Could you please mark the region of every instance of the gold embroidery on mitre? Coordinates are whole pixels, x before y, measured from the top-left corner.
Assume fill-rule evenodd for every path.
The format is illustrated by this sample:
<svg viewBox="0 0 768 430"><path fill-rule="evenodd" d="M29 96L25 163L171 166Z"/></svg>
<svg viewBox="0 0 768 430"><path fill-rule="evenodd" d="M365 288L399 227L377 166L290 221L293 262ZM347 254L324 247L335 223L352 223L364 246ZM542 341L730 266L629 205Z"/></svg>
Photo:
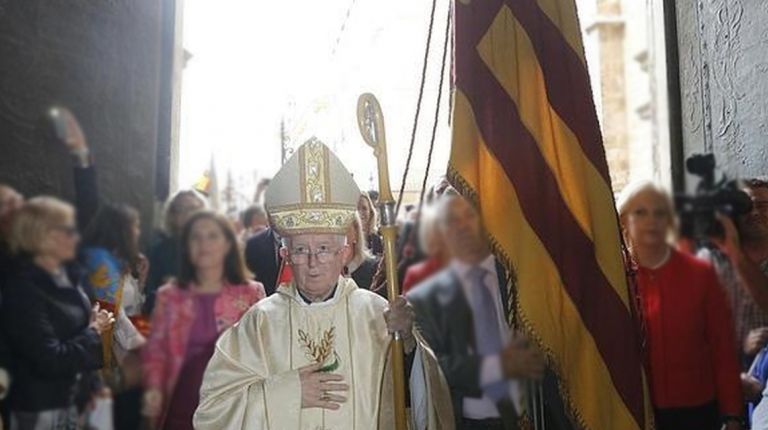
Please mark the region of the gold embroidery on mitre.
<svg viewBox="0 0 768 430"><path fill-rule="evenodd" d="M304 194L302 201L307 203L314 204L324 203L329 201L329 175L327 171L328 165L328 159L326 151L320 141L315 138L311 138L303 148L303 158L300 159L302 172L302 186Z"/></svg>
<svg viewBox="0 0 768 430"><path fill-rule="evenodd" d="M308 333L300 329L298 331L299 342L304 351L307 358L315 363L322 365L319 371L324 372L331 372L337 370L340 364L340 360L335 348L335 327L331 326L328 330L324 331L319 341L312 339Z"/></svg>
<svg viewBox="0 0 768 430"><path fill-rule="evenodd" d="M274 208L271 215L271 220L277 231L284 235L291 234L300 234L309 232L318 233L345 234L348 227L354 215L355 208L342 205L324 205L324 207L318 207L302 208L298 206Z"/></svg>
<svg viewBox="0 0 768 430"><path fill-rule="evenodd" d="M266 195L266 205L270 218L270 223L281 236L304 234L332 234L345 235L355 216L359 195L359 191L351 175L327 147L319 140L313 137L300 147L294 157L284 167L286 173L282 170L276 176Z"/></svg>

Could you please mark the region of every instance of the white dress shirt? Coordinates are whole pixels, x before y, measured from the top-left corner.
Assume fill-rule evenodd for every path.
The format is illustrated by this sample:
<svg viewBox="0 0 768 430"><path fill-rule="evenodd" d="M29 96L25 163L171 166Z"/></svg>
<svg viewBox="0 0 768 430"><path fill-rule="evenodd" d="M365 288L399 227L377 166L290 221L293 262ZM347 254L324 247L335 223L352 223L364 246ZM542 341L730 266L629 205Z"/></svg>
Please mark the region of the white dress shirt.
<svg viewBox="0 0 768 430"><path fill-rule="evenodd" d="M490 255L478 265L487 271L484 280L485 285L491 292L494 300L503 345L508 344L511 338L509 327L505 319L505 312L501 296L496 260L494 255ZM481 398L463 398L463 417L478 420L493 418L499 418L500 414L496 405L492 399L485 396ZM504 379L500 354L483 357L480 372L480 383L481 387L496 383ZM476 287L469 278L469 272L474 266L454 260L451 264L451 268L461 282L465 296L470 306L470 310L474 313L473 302L476 296L472 290ZM510 398L520 412L522 396L518 381L509 380Z"/></svg>

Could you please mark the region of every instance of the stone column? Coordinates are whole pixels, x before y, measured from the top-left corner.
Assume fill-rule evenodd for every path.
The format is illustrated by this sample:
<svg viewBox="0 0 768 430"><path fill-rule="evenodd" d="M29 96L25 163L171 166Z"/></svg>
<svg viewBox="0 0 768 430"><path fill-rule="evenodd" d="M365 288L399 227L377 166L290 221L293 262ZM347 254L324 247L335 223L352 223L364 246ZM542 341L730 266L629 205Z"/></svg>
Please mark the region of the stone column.
<svg viewBox="0 0 768 430"><path fill-rule="evenodd" d="M589 33L596 33L599 49L599 72L602 78L600 82L600 102L603 136L606 155L609 162L612 185L614 190L621 190L629 181L628 120L627 115L625 59L625 24L623 19L620 0L597 0L595 22L585 30Z"/></svg>

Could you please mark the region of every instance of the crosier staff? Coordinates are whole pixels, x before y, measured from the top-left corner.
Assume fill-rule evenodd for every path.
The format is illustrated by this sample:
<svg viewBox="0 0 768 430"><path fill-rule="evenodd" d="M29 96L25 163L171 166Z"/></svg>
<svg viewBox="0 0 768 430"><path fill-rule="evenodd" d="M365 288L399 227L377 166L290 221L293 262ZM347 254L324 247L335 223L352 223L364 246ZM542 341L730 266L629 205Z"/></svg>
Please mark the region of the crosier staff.
<svg viewBox="0 0 768 430"><path fill-rule="evenodd" d="M357 110L358 125L364 141L374 149L374 154L377 159L379 182L379 207L381 218L380 232L383 238L388 297L391 304L399 296L400 292L398 282L396 265L397 259L395 248L397 236L397 229L395 219L395 202L390 188L384 120L380 105L374 95L367 93L359 96ZM405 400L404 347L400 333L395 332L390 350L393 376L395 416L396 430L407 430L407 424Z"/></svg>

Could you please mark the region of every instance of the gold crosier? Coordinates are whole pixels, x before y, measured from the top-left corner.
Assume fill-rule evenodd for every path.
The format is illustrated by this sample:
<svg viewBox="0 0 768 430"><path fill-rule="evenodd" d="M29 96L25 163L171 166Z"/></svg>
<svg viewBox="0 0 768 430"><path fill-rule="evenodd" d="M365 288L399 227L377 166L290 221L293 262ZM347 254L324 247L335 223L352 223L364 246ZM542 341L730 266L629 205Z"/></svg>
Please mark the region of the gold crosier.
<svg viewBox="0 0 768 430"><path fill-rule="evenodd" d="M370 92L359 96L357 110L358 125L364 141L374 149L374 154L377 159L379 183L379 205L381 222L380 231L383 238L388 297L391 304L400 294L396 267L397 259L395 247L397 236L397 229L395 219L395 201L391 192L388 168L387 151L383 113L377 99ZM404 349L402 338L399 333L393 333L392 345L390 350L393 376L395 420L396 430L407 430L407 420L405 398Z"/></svg>

